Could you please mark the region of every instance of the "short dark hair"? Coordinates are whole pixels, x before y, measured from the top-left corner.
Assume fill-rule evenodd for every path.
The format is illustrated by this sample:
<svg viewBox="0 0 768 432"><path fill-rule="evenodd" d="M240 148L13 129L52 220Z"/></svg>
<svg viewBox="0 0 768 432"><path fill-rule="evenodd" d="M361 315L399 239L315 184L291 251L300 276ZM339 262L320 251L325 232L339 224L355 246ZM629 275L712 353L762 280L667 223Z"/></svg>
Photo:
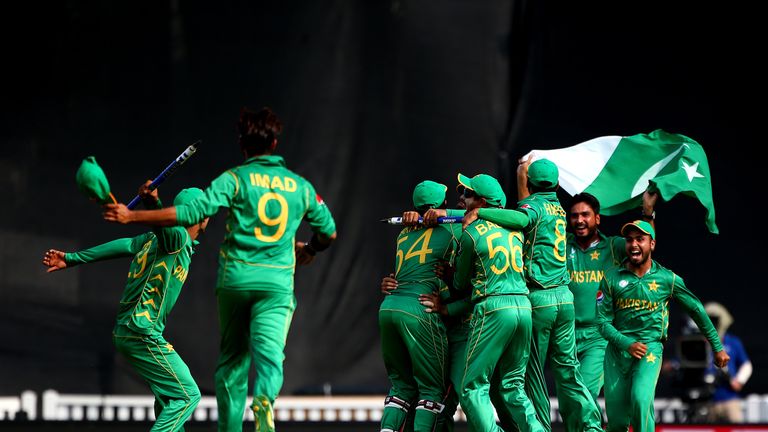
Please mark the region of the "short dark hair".
<svg viewBox="0 0 768 432"><path fill-rule="evenodd" d="M269 107L265 107L258 111L254 111L244 107L241 110L237 126L239 134L241 148L245 151L247 155L255 155L264 154L282 130L282 124L278 117Z"/></svg>
<svg viewBox="0 0 768 432"><path fill-rule="evenodd" d="M574 205L582 202L588 205L593 211L596 215L600 214L600 204L598 199L593 195L589 193L583 192L573 196L569 203L568 210L572 209Z"/></svg>

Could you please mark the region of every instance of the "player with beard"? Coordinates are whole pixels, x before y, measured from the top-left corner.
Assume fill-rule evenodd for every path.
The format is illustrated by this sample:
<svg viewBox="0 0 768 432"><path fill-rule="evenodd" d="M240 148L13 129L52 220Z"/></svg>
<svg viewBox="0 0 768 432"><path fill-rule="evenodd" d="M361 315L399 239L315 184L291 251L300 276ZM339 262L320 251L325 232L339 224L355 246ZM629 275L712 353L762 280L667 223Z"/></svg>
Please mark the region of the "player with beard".
<svg viewBox="0 0 768 432"><path fill-rule="evenodd" d="M566 239L567 265L571 279L569 287L574 296L576 349L579 362L579 372L595 403L599 407L597 400L603 384L603 362L607 341L599 334L596 303L600 304L604 295L598 288L605 271L618 265L626 258L625 241L622 236L606 236L600 230L600 203L596 197L588 193L581 193L573 196L569 203L568 218L570 230ZM646 191L643 195L643 206L642 217L653 225L657 194Z"/></svg>
<svg viewBox="0 0 768 432"><path fill-rule="evenodd" d="M669 320L669 300L676 300L693 320L712 346L715 366L726 367L730 357L724 349L716 330L699 299L687 288L682 278L653 260L652 253L655 248L655 230L648 222L637 220L623 225L621 233L625 238L627 259L619 266L607 271L598 288L603 292L604 299L598 310L599 331L608 341L604 362L605 376L605 396L608 421L606 432L626 432L630 424L635 432L651 432L655 430L654 404L655 389L662 363L663 345L666 340Z"/></svg>

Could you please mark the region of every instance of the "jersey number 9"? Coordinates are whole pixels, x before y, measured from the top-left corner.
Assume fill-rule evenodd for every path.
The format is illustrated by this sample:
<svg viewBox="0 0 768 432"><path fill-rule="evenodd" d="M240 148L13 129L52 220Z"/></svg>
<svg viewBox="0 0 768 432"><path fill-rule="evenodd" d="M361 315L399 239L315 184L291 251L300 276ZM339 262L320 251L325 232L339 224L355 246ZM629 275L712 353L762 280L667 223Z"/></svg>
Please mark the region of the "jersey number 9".
<svg viewBox="0 0 768 432"><path fill-rule="evenodd" d="M273 227L277 226L276 232L271 235L265 235L261 227L256 227L254 230L256 238L261 241L269 243L277 242L284 234L286 230L288 218L288 204L285 198L277 193L271 192L263 195L259 200L257 206L257 212L260 222L265 226ZM266 213L266 207L269 201L275 200L279 205L280 211L277 217L271 219Z"/></svg>

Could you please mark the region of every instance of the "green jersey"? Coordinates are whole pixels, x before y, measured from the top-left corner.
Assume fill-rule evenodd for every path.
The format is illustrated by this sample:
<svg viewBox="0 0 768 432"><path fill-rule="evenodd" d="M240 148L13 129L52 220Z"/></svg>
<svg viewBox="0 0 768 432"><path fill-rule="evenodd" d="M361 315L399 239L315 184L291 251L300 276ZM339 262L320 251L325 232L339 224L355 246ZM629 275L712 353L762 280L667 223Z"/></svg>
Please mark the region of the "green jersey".
<svg viewBox="0 0 768 432"><path fill-rule="evenodd" d="M398 236L395 260L395 277L398 282L398 289L391 292L393 296L407 296L416 297L420 294L427 294L440 291L444 285L435 273L435 265L441 262L450 262L452 254L455 249L456 239L451 229L442 224L432 228L426 228L422 226L405 227Z"/></svg>
<svg viewBox="0 0 768 432"><path fill-rule="evenodd" d="M189 271L193 243L186 229L179 227L167 227L143 234L133 238L120 239L75 253L66 253L65 260L69 266L123 256L134 256L129 268L126 285L121 298L116 324L125 326L138 333L153 336L161 335L165 327L167 317L176 302Z"/></svg>
<svg viewBox="0 0 768 432"><path fill-rule="evenodd" d="M566 264L566 222L565 213L559 201L555 192L537 192L520 201L518 205L518 211L525 213L529 219L528 224L524 230L525 240L524 256L526 280L530 289L548 289L568 285L570 280Z"/></svg>
<svg viewBox="0 0 768 432"><path fill-rule="evenodd" d="M454 286L457 290L471 285L472 291L471 297L474 304L490 295L521 294L528 294L528 290L525 284L523 276L523 235L518 231L511 231L492 222L478 219L468 226L460 238L458 256L456 260L456 271L454 277Z"/></svg>
<svg viewBox="0 0 768 432"><path fill-rule="evenodd" d="M229 209L226 221L226 232L219 256L218 288L292 292L295 266L295 234L302 220L306 219L314 232L328 236L336 232L335 223L329 210L310 182L286 168L283 158L275 155L251 157L244 164L227 171L216 178L200 197L189 203L177 207L177 223L186 226L198 223L206 217L216 214L222 206Z"/></svg>
<svg viewBox="0 0 768 432"><path fill-rule="evenodd" d="M604 272L619 265L626 255L624 238L619 236L608 237L598 232L599 239L592 243L585 250L580 247L571 233L567 234L567 266L571 280L569 286L574 295L575 317L577 327L595 326L599 324L597 317L597 306L603 301L603 293L599 289L600 283L604 276Z"/></svg>
<svg viewBox="0 0 768 432"><path fill-rule="evenodd" d="M641 277L626 269L623 265L606 271L604 279L599 284L605 298L599 308L600 332L608 341L623 350L627 350L632 343L637 342L645 343L665 341L667 337L669 314L668 304L670 299L678 300L682 306L711 344L716 353L723 349L718 334L699 299L687 289L682 278L654 261L649 271Z"/></svg>

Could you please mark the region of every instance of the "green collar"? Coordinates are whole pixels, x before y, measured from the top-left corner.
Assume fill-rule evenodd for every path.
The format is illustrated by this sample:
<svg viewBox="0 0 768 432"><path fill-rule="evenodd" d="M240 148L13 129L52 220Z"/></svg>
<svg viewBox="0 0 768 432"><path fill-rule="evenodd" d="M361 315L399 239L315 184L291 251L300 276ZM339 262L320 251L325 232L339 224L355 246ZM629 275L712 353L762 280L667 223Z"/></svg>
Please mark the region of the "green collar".
<svg viewBox="0 0 768 432"><path fill-rule="evenodd" d="M243 164L249 164L253 163L266 166L286 166L285 162L282 156L276 155L261 155L248 158Z"/></svg>

